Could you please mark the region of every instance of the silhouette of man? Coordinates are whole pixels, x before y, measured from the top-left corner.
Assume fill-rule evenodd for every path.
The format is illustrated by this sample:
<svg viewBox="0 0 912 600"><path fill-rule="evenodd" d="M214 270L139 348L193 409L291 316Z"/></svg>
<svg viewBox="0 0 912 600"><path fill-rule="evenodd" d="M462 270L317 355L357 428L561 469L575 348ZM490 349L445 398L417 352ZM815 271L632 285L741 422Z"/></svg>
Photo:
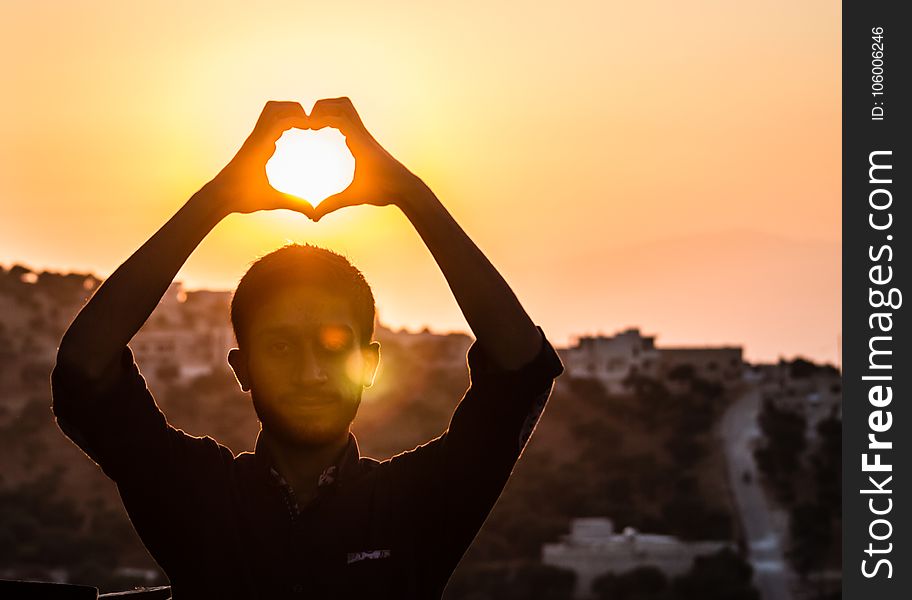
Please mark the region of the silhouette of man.
<svg viewBox="0 0 912 600"><path fill-rule="evenodd" d="M318 100L309 116L296 102L268 102L251 134L228 165L108 278L79 313L63 337L52 376L53 408L60 428L113 478L136 530L171 582L173 598L439 598L450 576L498 498L563 368L553 349L502 278L428 187L382 148L366 129L348 98ZM315 220L336 209L360 204L395 205L405 213L435 258L476 338L467 355L471 382L444 434L426 444L382 462L361 456L350 429L364 388L371 384L381 355L373 336L374 299L361 273L335 252L307 245L288 245L255 262L240 282L232 300L231 314L238 346L227 357L243 391L249 391L262 427L254 451L235 455L211 438L196 438L170 426L157 407L127 345L152 312L185 260L213 227L229 214L283 208L300 211ZM317 129L329 126L342 131L357 163L349 188L314 207L299 199L277 192L266 182L265 165L282 133L290 128Z"/></svg>

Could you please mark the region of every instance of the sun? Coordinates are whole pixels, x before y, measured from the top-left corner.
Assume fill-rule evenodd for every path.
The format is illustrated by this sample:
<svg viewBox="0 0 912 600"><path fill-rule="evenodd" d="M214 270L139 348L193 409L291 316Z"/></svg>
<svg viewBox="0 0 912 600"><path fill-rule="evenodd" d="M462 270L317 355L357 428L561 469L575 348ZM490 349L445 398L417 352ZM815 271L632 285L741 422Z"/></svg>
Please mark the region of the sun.
<svg viewBox="0 0 912 600"><path fill-rule="evenodd" d="M314 206L326 198L345 189L353 179L355 163L354 158L345 144L345 138L339 130L331 128L326 128L319 130L307 130L293 129L286 131L276 143L276 151L265 166L268 181L276 190L305 199Z"/></svg>

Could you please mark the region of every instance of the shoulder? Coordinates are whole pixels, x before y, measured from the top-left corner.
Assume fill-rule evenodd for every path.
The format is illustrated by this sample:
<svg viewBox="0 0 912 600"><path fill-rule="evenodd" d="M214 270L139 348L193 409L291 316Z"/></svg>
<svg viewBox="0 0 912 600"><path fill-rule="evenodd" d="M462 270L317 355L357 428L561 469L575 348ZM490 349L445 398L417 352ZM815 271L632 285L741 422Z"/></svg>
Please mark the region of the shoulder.
<svg viewBox="0 0 912 600"><path fill-rule="evenodd" d="M360 467L365 475L373 475L387 481L398 489L415 493L421 490L428 490L429 485L437 487L431 484L436 481L440 474L441 468L441 446L445 434L410 450L407 450L381 461L370 458L362 458Z"/></svg>

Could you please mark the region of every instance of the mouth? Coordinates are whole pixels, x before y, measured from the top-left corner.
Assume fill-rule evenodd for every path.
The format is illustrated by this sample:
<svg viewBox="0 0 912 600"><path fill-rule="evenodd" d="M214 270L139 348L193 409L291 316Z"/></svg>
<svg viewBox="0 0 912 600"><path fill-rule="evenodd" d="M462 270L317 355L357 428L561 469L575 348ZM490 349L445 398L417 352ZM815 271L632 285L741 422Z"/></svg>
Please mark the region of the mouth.
<svg viewBox="0 0 912 600"><path fill-rule="evenodd" d="M288 400L289 404L303 408L315 408L328 406L338 404L341 400L338 396L330 395L320 395L316 396L297 396L289 397Z"/></svg>

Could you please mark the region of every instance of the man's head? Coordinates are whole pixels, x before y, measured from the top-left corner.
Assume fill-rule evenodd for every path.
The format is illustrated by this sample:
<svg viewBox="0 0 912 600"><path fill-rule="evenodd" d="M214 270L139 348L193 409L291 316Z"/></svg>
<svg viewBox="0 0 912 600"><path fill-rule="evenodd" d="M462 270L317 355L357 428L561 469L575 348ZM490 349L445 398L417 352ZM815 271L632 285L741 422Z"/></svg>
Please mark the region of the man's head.
<svg viewBox="0 0 912 600"><path fill-rule="evenodd" d="M357 411L363 389L371 385L379 360L379 344L372 342L375 310L373 295L362 274L342 256L315 246L290 244L255 261L240 282L232 298L231 319L239 347L229 352L229 361L243 390L250 391L256 412L265 430L285 443L301 446L317 446L336 440L346 432Z"/></svg>

